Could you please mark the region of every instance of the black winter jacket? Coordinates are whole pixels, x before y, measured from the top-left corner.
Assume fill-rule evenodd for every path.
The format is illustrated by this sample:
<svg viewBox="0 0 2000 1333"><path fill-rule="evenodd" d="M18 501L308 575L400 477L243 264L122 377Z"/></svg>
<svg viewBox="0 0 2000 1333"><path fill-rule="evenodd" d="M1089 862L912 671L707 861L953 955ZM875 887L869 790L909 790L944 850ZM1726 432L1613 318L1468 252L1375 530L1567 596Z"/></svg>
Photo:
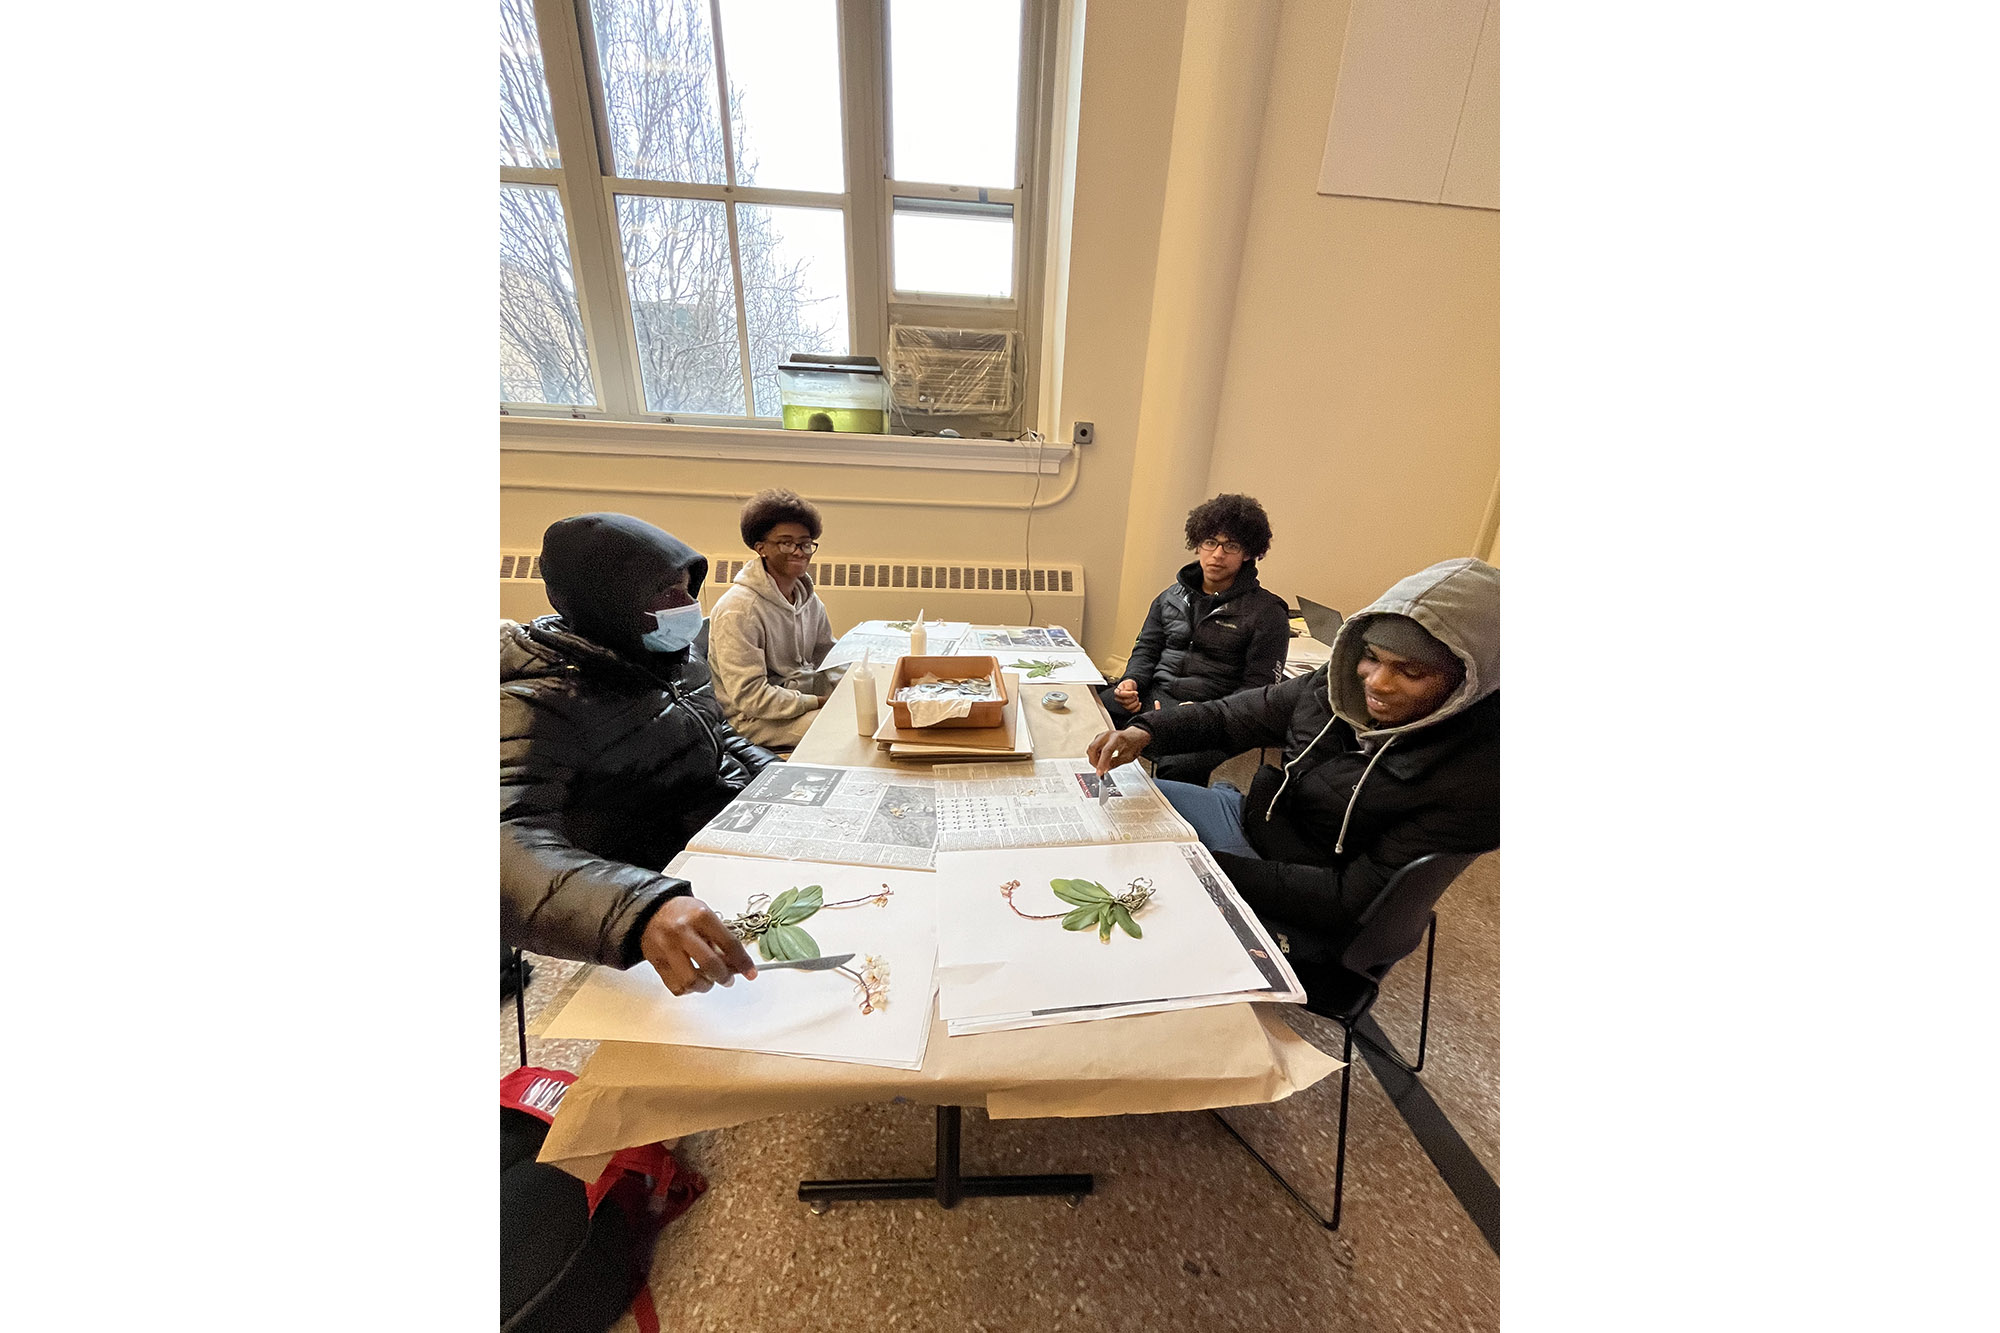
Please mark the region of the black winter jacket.
<svg viewBox="0 0 2000 1333"><path fill-rule="evenodd" d="M1154 599L1122 678L1135 681L1142 691L1162 691L1182 703L1217 699L1241 690L1269 684L1278 680L1290 638L1288 609L1283 599L1261 587L1253 562L1246 560L1230 588L1208 600L1213 603L1198 618L1194 608L1202 595L1202 568L1197 560L1183 567L1175 582Z"/></svg>
<svg viewBox="0 0 2000 1333"><path fill-rule="evenodd" d="M565 627L558 616L544 616L527 625L502 624L500 778L502 929L504 942L553 955L628 967L639 960L638 940L645 922L662 901L691 891L686 882L659 871L773 756L732 731L710 692L692 693L707 681L706 666L694 657L665 679Z"/></svg>
<svg viewBox="0 0 2000 1333"><path fill-rule="evenodd" d="M1487 852L1499 846L1498 572L1476 560L1447 561L1397 584L1390 594L1343 624L1332 646L1330 664L1305 677L1176 710L1140 714L1130 723L1152 732L1151 754L1282 746L1285 768L1261 767L1243 803L1243 832L1262 860L1217 853L1217 860L1248 904L1262 917L1307 932L1331 953L1344 946L1358 918L1397 869L1431 852ZM1354 672L1369 619L1386 611L1415 617L1467 664L1467 678L1432 716L1394 728L1372 729Z"/></svg>

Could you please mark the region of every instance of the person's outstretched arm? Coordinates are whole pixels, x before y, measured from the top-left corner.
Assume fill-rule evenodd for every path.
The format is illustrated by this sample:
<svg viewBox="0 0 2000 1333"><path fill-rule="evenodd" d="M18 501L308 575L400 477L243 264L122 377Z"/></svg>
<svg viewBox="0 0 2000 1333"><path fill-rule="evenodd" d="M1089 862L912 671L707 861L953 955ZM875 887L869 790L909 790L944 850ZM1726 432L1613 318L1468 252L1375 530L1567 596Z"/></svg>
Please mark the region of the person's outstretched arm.
<svg viewBox="0 0 2000 1333"><path fill-rule="evenodd" d="M577 759L571 734L560 716L503 690L500 780L501 929L504 943L536 952L625 968L645 959L653 964L674 995L706 990L738 973L755 975L748 953L682 879L594 854L570 841L564 814Z"/></svg>

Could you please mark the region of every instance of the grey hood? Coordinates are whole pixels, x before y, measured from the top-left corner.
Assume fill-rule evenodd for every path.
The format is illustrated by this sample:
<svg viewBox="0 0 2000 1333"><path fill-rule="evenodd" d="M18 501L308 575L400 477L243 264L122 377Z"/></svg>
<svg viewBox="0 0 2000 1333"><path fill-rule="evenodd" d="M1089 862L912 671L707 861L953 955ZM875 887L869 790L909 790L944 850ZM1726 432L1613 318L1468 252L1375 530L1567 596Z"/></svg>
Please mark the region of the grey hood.
<svg viewBox="0 0 2000 1333"><path fill-rule="evenodd" d="M1330 647L1328 689L1331 710L1364 738L1391 738L1441 723L1473 706L1499 689L1499 570L1477 559L1468 557L1443 561L1397 582L1386 594L1341 624ZM1363 688L1355 672L1365 647L1362 635L1371 619L1384 614L1398 614L1412 618L1447 647L1465 666L1465 677L1456 690L1431 714L1400 726L1377 729L1366 709Z"/></svg>

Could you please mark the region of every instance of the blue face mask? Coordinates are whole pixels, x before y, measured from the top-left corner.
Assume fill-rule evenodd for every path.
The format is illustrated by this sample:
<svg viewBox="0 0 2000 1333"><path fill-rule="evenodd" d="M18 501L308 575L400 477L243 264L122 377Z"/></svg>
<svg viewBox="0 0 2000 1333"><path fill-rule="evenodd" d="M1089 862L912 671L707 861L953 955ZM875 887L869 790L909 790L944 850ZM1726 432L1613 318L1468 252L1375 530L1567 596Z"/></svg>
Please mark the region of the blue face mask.
<svg viewBox="0 0 2000 1333"><path fill-rule="evenodd" d="M698 601L687 605L653 612L658 628L642 636L641 643L652 651L671 652L689 647L699 634L704 618Z"/></svg>

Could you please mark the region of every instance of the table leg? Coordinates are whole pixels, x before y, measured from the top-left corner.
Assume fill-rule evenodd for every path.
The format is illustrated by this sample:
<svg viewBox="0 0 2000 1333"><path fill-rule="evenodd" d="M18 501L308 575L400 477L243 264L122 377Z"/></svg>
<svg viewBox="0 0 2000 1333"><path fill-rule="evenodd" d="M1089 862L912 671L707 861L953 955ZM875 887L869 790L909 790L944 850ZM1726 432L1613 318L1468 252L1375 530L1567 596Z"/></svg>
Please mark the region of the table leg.
<svg viewBox="0 0 2000 1333"><path fill-rule="evenodd" d="M941 1207L949 1209L966 1197L1067 1196L1072 1206L1094 1190L1094 1176L1087 1174L963 1176L960 1169L961 1109L955 1105L936 1107L936 1165L932 1178L814 1180L799 1182L798 1199L813 1204L816 1213L832 1202L934 1198Z"/></svg>

